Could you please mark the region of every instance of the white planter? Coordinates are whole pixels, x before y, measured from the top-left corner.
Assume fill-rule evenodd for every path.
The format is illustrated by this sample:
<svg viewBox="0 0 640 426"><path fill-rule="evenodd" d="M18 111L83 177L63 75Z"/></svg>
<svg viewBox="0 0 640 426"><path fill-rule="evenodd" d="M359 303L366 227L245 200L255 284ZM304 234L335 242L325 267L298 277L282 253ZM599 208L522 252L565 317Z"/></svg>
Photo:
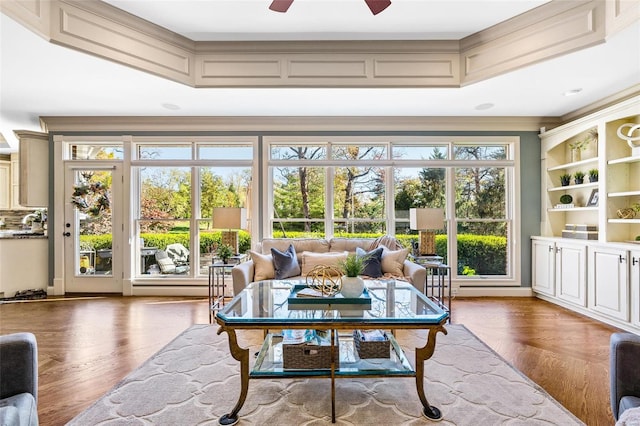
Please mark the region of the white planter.
<svg viewBox="0 0 640 426"><path fill-rule="evenodd" d="M357 298L363 293L364 289L364 280L360 277L352 277L342 276L341 280L342 284L340 293L346 298Z"/></svg>

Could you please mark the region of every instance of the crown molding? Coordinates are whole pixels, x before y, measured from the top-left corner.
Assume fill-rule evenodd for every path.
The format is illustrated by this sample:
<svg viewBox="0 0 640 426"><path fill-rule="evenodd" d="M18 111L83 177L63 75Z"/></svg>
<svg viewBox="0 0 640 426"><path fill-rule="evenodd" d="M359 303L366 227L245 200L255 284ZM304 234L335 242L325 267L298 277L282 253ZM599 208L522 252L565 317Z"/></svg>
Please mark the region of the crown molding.
<svg viewBox="0 0 640 426"><path fill-rule="evenodd" d="M546 117L456 117L447 116L439 117L425 117L333 116L312 117L294 116L287 117L251 116L208 117L198 116L171 117L157 116L142 117L138 116L107 117L67 116L44 116L40 118L42 129L47 132L57 133L82 132L116 132L120 134L131 132L247 132L257 133L278 132L392 132L459 131L538 131L540 127L557 125L557 119Z"/></svg>
<svg viewBox="0 0 640 426"><path fill-rule="evenodd" d="M554 0L530 11L460 40L428 41L308 41L205 42L194 41L123 11L99 0L1 0L0 10L20 23L53 43L94 55L194 87L460 87L605 41L607 36L640 19L640 0Z"/></svg>

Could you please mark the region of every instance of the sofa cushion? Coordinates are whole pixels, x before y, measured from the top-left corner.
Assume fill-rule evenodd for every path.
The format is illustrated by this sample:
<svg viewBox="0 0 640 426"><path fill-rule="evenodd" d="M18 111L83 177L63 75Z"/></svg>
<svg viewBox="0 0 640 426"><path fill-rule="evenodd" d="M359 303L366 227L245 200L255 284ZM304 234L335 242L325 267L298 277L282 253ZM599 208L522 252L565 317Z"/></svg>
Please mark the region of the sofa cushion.
<svg viewBox="0 0 640 426"><path fill-rule="evenodd" d="M275 274L275 279L284 279L300 275L301 269L299 265L294 247L291 243L287 250L283 252L275 248L271 248L272 255Z"/></svg>
<svg viewBox="0 0 640 426"><path fill-rule="evenodd" d="M407 249L397 250L393 251L388 249L385 247L382 254L382 258L381 262L382 268L382 272L385 274L389 273L394 276L403 276L404 262L408 256L409 250Z"/></svg>
<svg viewBox="0 0 640 426"><path fill-rule="evenodd" d="M626 398L632 398L639 399L636 397L627 397L622 397L620 412L622 413L619 418L615 425L616 426L636 426L640 424L640 407L636 405L635 406L631 405L631 408L627 408L623 411L622 405L622 401Z"/></svg>
<svg viewBox="0 0 640 426"><path fill-rule="evenodd" d="M271 254L266 255L250 250L249 253L254 264L254 274L253 281L259 281L271 279L275 279L275 271L273 262L273 258Z"/></svg>
<svg viewBox="0 0 640 426"><path fill-rule="evenodd" d="M261 246L261 251L263 254L267 254L271 253L271 248L275 248L283 252L288 249L289 245L293 245L295 250L299 257L302 252L307 251L319 253L325 253L329 251L329 243L326 239L308 238L292 238L294 239L267 238L262 241Z"/></svg>
<svg viewBox="0 0 640 426"><path fill-rule="evenodd" d="M168 255L165 251L158 250L155 255L157 263L160 269L163 274L174 274L176 270L176 266L172 259Z"/></svg>
<svg viewBox="0 0 640 426"><path fill-rule="evenodd" d="M370 238L347 238L338 237L330 239L330 252L342 252L346 251L351 253L355 253L358 247L368 250L371 248L371 245L374 240Z"/></svg>
<svg viewBox="0 0 640 426"><path fill-rule="evenodd" d="M29 393L20 393L0 400L0 425L18 425L22 426L33 425L38 425L38 419L36 402L34 396Z"/></svg>
<svg viewBox="0 0 640 426"><path fill-rule="evenodd" d="M334 267L334 268L339 269L339 264L347 258L348 252L317 253L305 251L306 252L302 252L302 275L305 276L315 267L319 265Z"/></svg>
<svg viewBox="0 0 640 426"><path fill-rule="evenodd" d="M357 247L355 252L357 257L366 257L364 266L363 275L365 275L373 278L377 278L383 275L382 270L382 266L381 262L384 249L383 247L380 247L368 252L361 248Z"/></svg>

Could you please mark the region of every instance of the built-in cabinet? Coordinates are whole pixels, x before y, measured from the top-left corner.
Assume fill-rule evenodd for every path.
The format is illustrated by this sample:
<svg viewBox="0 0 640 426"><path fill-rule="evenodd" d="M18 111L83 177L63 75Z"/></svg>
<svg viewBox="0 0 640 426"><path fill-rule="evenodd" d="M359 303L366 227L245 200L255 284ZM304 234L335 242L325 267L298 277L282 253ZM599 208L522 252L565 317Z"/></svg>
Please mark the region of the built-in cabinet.
<svg viewBox="0 0 640 426"><path fill-rule="evenodd" d="M640 249L636 250L631 250L630 255L631 259L630 274L631 319L631 323L635 326L640 328Z"/></svg>
<svg viewBox="0 0 640 426"><path fill-rule="evenodd" d="M589 248L589 266L588 307L595 312L626 322L630 321L629 314L630 310L629 305L630 284L629 279L629 251L615 246L596 245Z"/></svg>
<svg viewBox="0 0 640 426"><path fill-rule="evenodd" d="M640 240L640 211L633 210L634 204L640 209L640 148L635 148L623 138L635 125L640 124L640 95L554 129L541 132L542 188L541 236L532 237L532 289L540 297L626 329L640 332ZM584 181L576 180L576 173L584 173ZM597 175L597 180L589 181L590 172ZM637 137L640 133L639 128L632 136Z"/></svg>
<svg viewBox="0 0 640 426"><path fill-rule="evenodd" d="M49 174L49 161L48 134L28 131L15 131L20 141L19 148L19 204L25 207L48 207Z"/></svg>
<svg viewBox="0 0 640 426"><path fill-rule="evenodd" d="M11 195L11 165L9 161L4 161L0 160L0 209L9 209L11 200L10 193Z"/></svg>
<svg viewBox="0 0 640 426"><path fill-rule="evenodd" d="M532 255L533 274L532 281L534 291L558 298L567 302L581 306L586 306L586 293L587 271L586 267L587 255L586 246L582 244L550 239L533 239L532 244Z"/></svg>

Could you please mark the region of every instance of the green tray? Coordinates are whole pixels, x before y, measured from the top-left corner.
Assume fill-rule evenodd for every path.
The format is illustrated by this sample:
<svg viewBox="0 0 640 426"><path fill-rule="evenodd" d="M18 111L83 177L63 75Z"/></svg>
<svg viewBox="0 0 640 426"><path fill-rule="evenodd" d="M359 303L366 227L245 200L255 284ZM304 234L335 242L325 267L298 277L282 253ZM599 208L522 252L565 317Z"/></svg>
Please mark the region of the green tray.
<svg viewBox="0 0 640 426"><path fill-rule="evenodd" d="M316 305L319 307L325 307L328 305L340 305L336 307L356 307L364 309L371 309L371 298L367 289L365 288L362 294L356 298L346 298L339 294L333 296L321 297L297 297L297 293L301 290L309 287L305 284L295 284L288 298L288 305L306 305L304 306Z"/></svg>

